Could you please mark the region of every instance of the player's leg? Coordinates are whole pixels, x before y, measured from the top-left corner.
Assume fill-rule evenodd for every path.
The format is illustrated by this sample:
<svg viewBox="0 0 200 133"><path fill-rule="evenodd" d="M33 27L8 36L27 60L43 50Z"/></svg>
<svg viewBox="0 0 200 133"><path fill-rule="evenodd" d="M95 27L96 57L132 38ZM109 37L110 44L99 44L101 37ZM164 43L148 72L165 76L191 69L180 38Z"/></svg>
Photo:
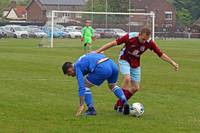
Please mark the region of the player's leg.
<svg viewBox="0 0 200 133"><path fill-rule="evenodd" d="M141 73L141 68L139 67L137 68L131 68L131 86L129 91L133 94L134 94L138 91L140 87Z"/></svg>
<svg viewBox="0 0 200 133"><path fill-rule="evenodd" d="M87 42L89 49L90 52L92 49L92 38L91 37L89 38L88 36L87 41Z"/></svg>
<svg viewBox="0 0 200 133"><path fill-rule="evenodd" d="M93 100L92 93L90 89L90 88L94 86L92 83L90 83L86 78L85 81L85 93L84 100L88 108L85 113L85 115L96 115L96 111L93 104Z"/></svg>
<svg viewBox="0 0 200 133"><path fill-rule="evenodd" d="M85 37L84 40L84 50L85 52L90 51L91 51L91 47L92 39L88 37Z"/></svg>
<svg viewBox="0 0 200 133"><path fill-rule="evenodd" d="M128 89L123 89L123 91L128 101L137 91L138 91L140 87L141 73L141 68L139 67L137 68L130 68L131 83L131 87ZM123 102L120 100L118 100L114 107L114 109L117 109L122 107L123 106Z"/></svg>
<svg viewBox="0 0 200 133"><path fill-rule="evenodd" d="M124 77L122 83L121 87L126 90L128 90L130 87L131 80L130 71L129 74L123 74Z"/></svg>
<svg viewBox="0 0 200 133"><path fill-rule="evenodd" d="M129 90L129 86L131 79L131 74L130 76L131 72L130 73L131 69L131 68L128 62L124 60L119 60L120 72L124 77L122 87L122 89L127 99L128 100L132 95L132 94ZM116 110L120 110L123 106L123 103L119 98L114 106L115 111Z"/></svg>
<svg viewBox="0 0 200 133"><path fill-rule="evenodd" d="M85 95L85 103L87 104L88 108L88 109L85 114L88 115L96 115L96 112L93 105L92 94L92 93L88 88L92 87L93 86L99 86L103 83L106 78L107 80L107 75L109 75L109 73L108 73L103 69L101 68L103 67L98 66L97 67L93 72L88 74L85 81L85 85L87 88Z"/></svg>
<svg viewBox="0 0 200 133"><path fill-rule="evenodd" d="M89 51L93 50L92 49L92 47L91 43L88 43Z"/></svg>
<svg viewBox="0 0 200 133"><path fill-rule="evenodd" d="M84 52L88 51L87 50L87 43L84 42Z"/></svg>
<svg viewBox="0 0 200 133"><path fill-rule="evenodd" d="M123 112L125 115L128 114L129 114L129 107L128 102L125 95L124 94L122 89L118 86L117 87L118 73L118 68L116 64L111 60L109 60L109 67L107 67L107 70L110 66L112 70L112 73L108 79L107 79L109 87L112 91L120 100L123 104L124 105ZM121 109L120 113L122 111Z"/></svg>
<svg viewBox="0 0 200 133"><path fill-rule="evenodd" d="M123 76L124 78L123 77L122 87L123 89L128 90L129 88L130 83L131 79L131 68L128 62L124 60L119 60L120 72Z"/></svg>
<svg viewBox="0 0 200 133"><path fill-rule="evenodd" d="M125 96L123 92L120 87L116 86L116 84L118 76L118 69L116 63L114 67L114 73L113 70L113 62L112 60L108 60L108 61L102 63L97 66L95 70L86 77L88 83L93 84L97 86L99 86L106 80L108 80L109 86L110 88L117 97L122 100L123 103L127 103L126 97ZM126 105L126 115L129 110Z"/></svg>

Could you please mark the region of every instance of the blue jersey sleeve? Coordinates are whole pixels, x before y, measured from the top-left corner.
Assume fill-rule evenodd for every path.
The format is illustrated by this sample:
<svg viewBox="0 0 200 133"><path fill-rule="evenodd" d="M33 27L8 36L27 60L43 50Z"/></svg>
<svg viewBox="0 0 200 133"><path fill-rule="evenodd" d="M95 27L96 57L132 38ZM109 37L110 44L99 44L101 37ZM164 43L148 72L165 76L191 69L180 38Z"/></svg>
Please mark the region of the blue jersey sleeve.
<svg viewBox="0 0 200 133"><path fill-rule="evenodd" d="M78 87L79 96L84 96L85 94L85 87L83 74L79 67L77 65L75 69L76 71L76 77L78 81L78 86L79 88Z"/></svg>

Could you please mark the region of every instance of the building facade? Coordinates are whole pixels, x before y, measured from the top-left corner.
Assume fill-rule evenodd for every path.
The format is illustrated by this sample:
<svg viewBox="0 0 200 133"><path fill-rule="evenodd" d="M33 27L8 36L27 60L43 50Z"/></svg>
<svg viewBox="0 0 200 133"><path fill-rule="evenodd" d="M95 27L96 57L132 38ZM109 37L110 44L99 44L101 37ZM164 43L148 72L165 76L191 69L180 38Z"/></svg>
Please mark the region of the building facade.
<svg viewBox="0 0 200 133"><path fill-rule="evenodd" d="M86 2L85 0L32 0L28 6L27 9L27 21L30 22L37 22L44 23L51 19L51 14L52 10L67 10L72 11L83 10L84 6L85 6ZM70 16L65 15L65 18Z"/></svg>
<svg viewBox="0 0 200 133"><path fill-rule="evenodd" d="M176 11L172 4L169 3L165 0L132 0L132 6L130 10L133 12L140 12L145 13L154 12L156 16L155 17L155 24L156 28L166 29L169 28L175 28L176 26ZM137 17L139 18L135 18L132 20L142 21L146 19L147 18L141 17Z"/></svg>

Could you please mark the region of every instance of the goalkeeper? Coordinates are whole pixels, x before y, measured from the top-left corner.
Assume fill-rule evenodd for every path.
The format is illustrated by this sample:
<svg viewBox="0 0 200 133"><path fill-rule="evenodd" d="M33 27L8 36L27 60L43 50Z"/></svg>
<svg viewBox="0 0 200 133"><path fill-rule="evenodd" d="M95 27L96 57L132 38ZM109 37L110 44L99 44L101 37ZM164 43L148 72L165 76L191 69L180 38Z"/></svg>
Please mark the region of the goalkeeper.
<svg viewBox="0 0 200 133"><path fill-rule="evenodd" d="M86 52L87 48L87 44L89 47L89 51L91 51L91 48L92 40L94 40L94 30L91 26L91 21L87 20L85 24L86 25L82 30L82 36L81 41L84 41L84 51Z"/></svg>

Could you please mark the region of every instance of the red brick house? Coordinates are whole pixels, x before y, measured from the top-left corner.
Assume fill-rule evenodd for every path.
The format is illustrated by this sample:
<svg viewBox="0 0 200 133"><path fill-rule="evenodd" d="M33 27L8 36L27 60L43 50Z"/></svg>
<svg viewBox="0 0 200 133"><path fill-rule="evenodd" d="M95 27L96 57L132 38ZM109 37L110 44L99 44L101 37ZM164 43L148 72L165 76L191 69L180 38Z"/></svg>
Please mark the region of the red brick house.
<svg viewBox="0 0 200 133"><path fill-rule="evenodd" d="M147 13L152 11L154 12L156 16L155 21L155 26L158 28L175 28L176 26L176 12L174 6L169 3L165 0L132 0L132 5L131 11L136 12L140 12ZM141 17L139 18L133 18L136 19L138 21L137 19L141 19L142 22L142 18ZM144 21L144 16L143 19Z"/></svg>
<svg viewBox="0 0 200 133"><path fill-rule="evenodd" d="M27 21L30 22L39 22L44 23L51 19L51 11L54 10L68 10L72 11L83 10L84 6L85 6L86 2L85 0L32 0L28 6L27 9Z"/></svg>

